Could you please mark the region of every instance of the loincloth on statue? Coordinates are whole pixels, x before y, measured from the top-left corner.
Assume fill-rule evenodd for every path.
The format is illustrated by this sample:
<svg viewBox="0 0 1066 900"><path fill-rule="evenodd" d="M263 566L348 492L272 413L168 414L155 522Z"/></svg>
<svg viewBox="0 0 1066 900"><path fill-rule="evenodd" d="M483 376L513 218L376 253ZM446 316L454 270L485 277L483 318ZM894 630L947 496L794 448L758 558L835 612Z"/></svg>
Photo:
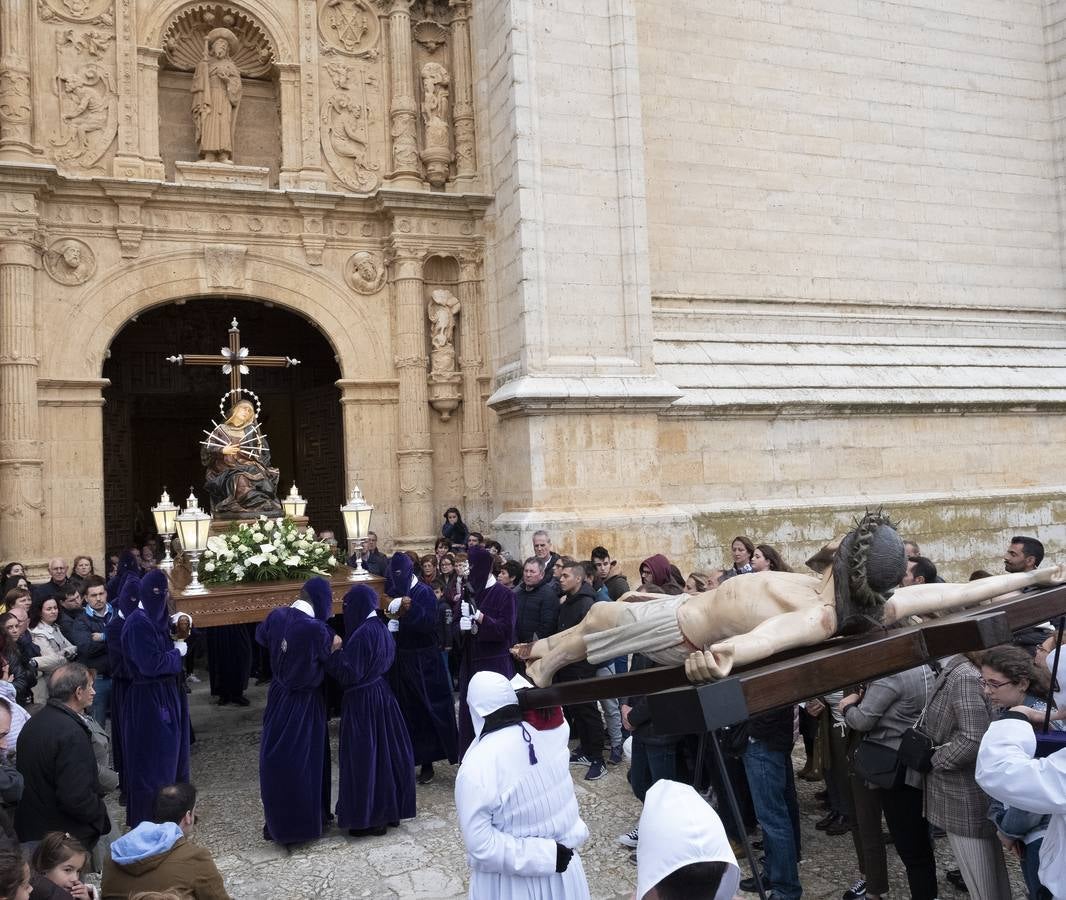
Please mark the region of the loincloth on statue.
<svg viewBox="0 0 1066 900"><path fill-rule="evenodd" d="M596 665L617 657L638 653L661 665L680 665L697 648L687 641L680 628L677 611L690 597L683 594L638 602L616 602L619 613L627 619L623 624L584 636L588 663Z"/></svg>

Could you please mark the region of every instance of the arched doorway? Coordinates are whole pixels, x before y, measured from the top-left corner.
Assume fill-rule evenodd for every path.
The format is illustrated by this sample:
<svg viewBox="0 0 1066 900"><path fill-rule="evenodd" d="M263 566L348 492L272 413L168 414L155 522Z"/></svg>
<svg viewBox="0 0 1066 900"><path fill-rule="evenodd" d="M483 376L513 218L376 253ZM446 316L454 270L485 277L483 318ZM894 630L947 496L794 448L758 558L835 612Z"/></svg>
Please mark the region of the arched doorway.
<svg viewBox="0 0 1066 900"><path fill-rule="evenodd" d="M254 368L243 382L262 399L261 423L270 441L273 463L282 473L279 493L286 494L294 479L308 502L307 515L316 529L340 529L338 508L344 499L343 437L340 393L335 384L341 375L331 344L313 325L296 314L266 303L226 298L197 298L152 309L127 323L111 343L102 374L112 383L104 392L104 436L105 531L108 549L129 545L154 531L151 510L165 485L175 503L182 503L192 485L203 506L207 502L199 451L204 429L220 419L219 401L230 385L219 367L177 366L166 359L175 354L217 354L227 343L230 321L238 319L242 344L254 354L296 357L302 364L293 368Z"/></svg>

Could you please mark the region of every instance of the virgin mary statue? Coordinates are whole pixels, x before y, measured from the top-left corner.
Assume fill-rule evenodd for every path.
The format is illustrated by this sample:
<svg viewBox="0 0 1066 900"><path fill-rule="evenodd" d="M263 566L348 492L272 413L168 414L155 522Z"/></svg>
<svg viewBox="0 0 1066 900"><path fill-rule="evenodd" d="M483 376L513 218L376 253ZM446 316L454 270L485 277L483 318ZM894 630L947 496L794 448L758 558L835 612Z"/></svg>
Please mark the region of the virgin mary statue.
<svg viewBox="0 0 1066 900"><path fill-rule="evenodd" d="M277 497L279 470L271 467L269 444L256 422L256 409L250 401L241 399L232 406L229 417L214 429L202 446L201 460L206 469L206 489L210 497L213 517L224 519L254 518L263 515L277 517L282 515L282 508Z"/></svg>

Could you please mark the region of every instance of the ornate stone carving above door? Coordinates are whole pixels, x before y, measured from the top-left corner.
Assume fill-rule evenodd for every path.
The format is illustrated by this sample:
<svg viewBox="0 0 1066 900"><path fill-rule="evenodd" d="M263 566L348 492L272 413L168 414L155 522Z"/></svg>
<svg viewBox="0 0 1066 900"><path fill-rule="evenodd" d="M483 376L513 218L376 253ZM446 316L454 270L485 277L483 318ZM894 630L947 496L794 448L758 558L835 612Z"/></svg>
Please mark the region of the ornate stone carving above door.
<svg viewBox="0 0 1066 900"><path fill-rule="evenodd" d="M377 14L365 0L320 0L319 27L326 53L336 52L353 56L363 56L376 59L379 52L377 48L380 36L380 25Z"/></svg>

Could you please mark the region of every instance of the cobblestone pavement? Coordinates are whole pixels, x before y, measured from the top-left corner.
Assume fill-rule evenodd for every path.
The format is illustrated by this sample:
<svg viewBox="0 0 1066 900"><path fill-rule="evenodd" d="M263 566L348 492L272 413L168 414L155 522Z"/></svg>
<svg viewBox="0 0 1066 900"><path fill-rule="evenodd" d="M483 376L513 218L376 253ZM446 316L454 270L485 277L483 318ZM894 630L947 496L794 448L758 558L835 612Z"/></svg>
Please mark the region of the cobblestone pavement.
<svg viewBox="0 0 1066 900"><path fill-rule="evenodd" d="M361 898L419 898L423 900L446 900L466 896L466 862L455 816L453 798L455 767L439 766L434 784L418 787L418 817L381 837L354 839L334 828L317 842L286 851L261 839L262 811L258 788L258 742L266 687L250 688L250 708L212 706L206 683L194 685L190 700L197 739L192 752L193 779L199 791L197 839L213 852L234 900L283 900ZM573 769L576 790L582 814L592 834L581 854L593 897L599 900L631 898L637 873L628 851L616 844L615 837L635 825L641 809L628 787L624 765L611 768L609 776L594 783L584 782L581 770ZM803 846L801 877L807 898L838 898L857 875L851 836L828 837L812 827L822 814L813 797L819 785L799 782ZM893 897L906 898L906 881L897 856L889 847L890 879ZM942 872L952 864L946 841L938 842L942 899L965 898L944 881ZM1025 897L1016 863L1010 865L1015 898ZM336 778L336 722L331 723Z"/></svg>

